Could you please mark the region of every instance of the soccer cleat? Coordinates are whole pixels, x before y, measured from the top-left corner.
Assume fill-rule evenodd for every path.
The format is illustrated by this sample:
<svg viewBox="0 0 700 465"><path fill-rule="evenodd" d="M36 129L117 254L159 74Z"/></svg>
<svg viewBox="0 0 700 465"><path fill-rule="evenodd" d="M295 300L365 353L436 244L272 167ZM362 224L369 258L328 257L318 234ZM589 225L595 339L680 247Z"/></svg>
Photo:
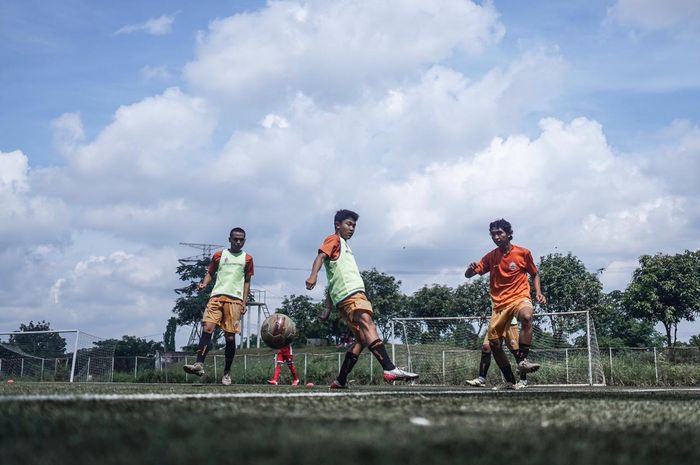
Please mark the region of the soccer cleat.
<svg viewBox="0 0 700 465"><path fill-rule="evenodd" d="M184 364L183 369L186 373L195 375L200 377L204 375L205 373L203 363L199 362L195 362L194 364L189 365L185 365Z"/></svg>
<svg viewBox="0 0 700 465"><path fill-rule="evenodd" d="M293 386L298 386L300 382L299 379L294 379L291 384Z"/></svg>
<svg viewBox="0 0 700 465"><path fill-rule="evenodd" d="M347 389L348 387L348 385L346 384L342 384L337 380L335 380L330 384L329 389Z"/></svg>
<svg viewBox="0 0 700 465"><path fill-rule="evenodd" d="M516 389L513 383L508 382L504 382L492 388L492 390L496 391L509 390L514 390Z"/></svg>
<svg viewBox="0 0 700 465"><path fill-rule="evenodd" d="M523 360L519 362L517 368L518 372L523 373L529 373L537 371L540 367L540 365L529 361L527 359L523 359Z"/></svg>
<svg viewBox="0 0 700 465"><path fill-rule="evenodd" d="M527 380L519 380L514 386L516 390L518 390L526 388L528 385Z"/></svg>
<svg viewBox="0 0 700 465"><path fill-rule="evenodd" d="M386 382L399 381L410 381L418 379L419 375L417 374L405 371L397 367L392 370L385 370L383 374L384 379Z"/></svg>
<svg viewBox="0 0 700 465"><path fill-rule="evenodd" d="M485 387L485 381L480 378L474 378L476 379L466 381L467 385L477 387Z"/></svg>
<svg viewBox="0 0 700 465"><path fill-rule="evenodd" d="M227 386L231 385L232 382L231 377L229 373L225 373L222 378L221 383L226 386Z"/></svg>
<svg viewBox="0 0 700 465"><path fill-rule="evenodd" d="M268 384L273 385L277 385L278 383L278 381L274 379L271 379L267 381Z"/></svg>

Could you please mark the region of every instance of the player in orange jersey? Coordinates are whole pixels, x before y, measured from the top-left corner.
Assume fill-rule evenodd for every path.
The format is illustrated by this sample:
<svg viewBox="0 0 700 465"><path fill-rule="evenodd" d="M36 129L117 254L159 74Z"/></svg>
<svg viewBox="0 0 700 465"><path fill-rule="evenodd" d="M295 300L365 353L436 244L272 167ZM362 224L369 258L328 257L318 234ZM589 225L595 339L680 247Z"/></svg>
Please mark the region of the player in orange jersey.
<svg viewBox="0 0 700 465"><path fill-rule="evenodd" d="M533 306L530 295L530 287L528 276L532 277L536 300L540 304L546 304L546 298L541 292L539 273L529 250L511 243L513 231L510 223L503 218L490 223L489 228L490 235L497 248L485 255L480 261L469 264L465 272L465 277L470 278L476 275L490 274L490 293L493 311L488 330L488 337L494 358L502 372L506 382L494 389L515 389L515 378L503 348L501 339L513 317L517 318L521 325L519 340L519 347L516 358L518 371L524 373L536 371L540 366L527 360L532 338L532 324Z"/></svg>

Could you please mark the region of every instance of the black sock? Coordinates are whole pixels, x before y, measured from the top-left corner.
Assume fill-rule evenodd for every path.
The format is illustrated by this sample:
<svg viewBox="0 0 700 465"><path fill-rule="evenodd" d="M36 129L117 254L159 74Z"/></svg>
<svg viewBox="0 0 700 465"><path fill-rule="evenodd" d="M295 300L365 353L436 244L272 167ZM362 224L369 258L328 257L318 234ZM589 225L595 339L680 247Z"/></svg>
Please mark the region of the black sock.
<svg viewBox="0 0 700 465"><path fill-rule="evenodd" d="M479 367L479 377L486 379L488 371L490 366L491 360L491 353L483 351L481 353L481 359Z"/></svg>
<svg viewBox="0 0 700 465"><path fill-rule="evenodd" d="M203 363L207 353L209 349L209 345L212 337L212 333L203 332L200 340L196 354L197 355L196 362Z"/></svg>
<svg viewBox="0 0 700 465"><path fill-rule="evenodd" d="M514 350L510 349L512 355L513 355L517 362L519 362L520 352L519 350ZM528 378L527 377L525 372L519 372L519 379L524 381Z"/></svg>
<svg viewBox="0 0 700 465"><path fill-rule="evenodd" d="M384 370L387 371L393 370L395 367L390 358L383 343L380 339L378 339L369 344L368 348L375 357L379 362Z"/></svg>
<svg viewBox="0 0 700 465"><path fill-rule="evenodd" d="M517 357L516 358L518 362L518 363L527 358L528 352L529 354L530 345L522 344L520 344L520 346Z"/></svg>
<svg viewBox="0 0 700 465"><path fill-rule="evenodd" d="M224 372L229 374L231 367L235 354L236 350L235 338L232 340L226 340L225 349L225 363Z"/></svg>
<svg viewBox="0 0 700 465"><path fill-rule="evenodd" d="M338 382L343 385L347 384L347 377L349 373L352 369L358 360L359 356L349 351L345 354L345 358L337 377Z"/></svg>
<svg viewBox="0 0 700 465"><path fill-rule="evenodd" d="M510 365L509 363L508 365L500 367L499 367L506 381L515 384L515 378Z"/></svg>

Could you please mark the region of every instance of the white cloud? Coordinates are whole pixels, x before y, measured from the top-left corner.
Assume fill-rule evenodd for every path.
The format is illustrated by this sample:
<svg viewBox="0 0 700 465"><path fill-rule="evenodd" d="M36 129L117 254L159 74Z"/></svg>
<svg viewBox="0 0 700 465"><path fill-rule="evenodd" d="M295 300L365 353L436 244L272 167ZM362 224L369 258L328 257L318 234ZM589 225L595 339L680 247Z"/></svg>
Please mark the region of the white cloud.
<svg viewBox="0 0 700 465"><path fill-rule="evenodd" d="M108 176L110 180L124 176L131 178L135 176L143 176L153 178L163 178L171 175L174 169L182 167L182 163L207 144L214 125L214 119L205 102L201 99L186 95L176 88L170 88L161 95L147 98L135 104L121 107L116 111L113 122L102 130L94 141L80 145L65 143L58 149L68 157L72 167L79 171L93 175L100 174ZM62 129L66 127L65 120L71 120L71 127L78 125L73 116L69 117L65 115L57 120L63 124L56 123L55 127Z"/></svg>
<svg viewBox="0 0 700 465"><path fill-rule="evenodd" d="M421 68L443 60L459 52L474 56L480 54L503 37L504 29L492 4L477 5L471 2L405 0L340 2L314 0L306 2L271 2L262 10L252 13L245 13L212 22L207 32L200 35L195 59L185 67L185 77L198 91L229 103L263 106L298 91L318 98L342 101L352 97L378 83L399 83Z"/></svg>
<svg viewBox="0 0 700 465"><path fill-rule="evenodd" d="M28 159L20 150L8 153L0 152L0 251L23 244L30 244L34 242L61 242L65 240L65 235L72 215L62 200L42 196L34 195L31 189L30 175Z"/></svg>
<svg viewBox="0 0 700 465"><path fill-rule="evenodd" d="M0 195L14 195L28 190L27 178L28 166L28 159L20 150L7 153L0 152Z"/></svg>
<svg viewBox="0 0 700 465"><path fill-rule="evenodd" d="M137 32L144 32L151 35L158 36L166 35L172 32L172 26L178 13L170 15L162 15L159 17L150 19L142 23L127 25L121 28L115 32L115 35L126 34Z"/></svg>
<svg viewBox="0 0 700 465"><path fill-rule="evenodd" d="M78 144L84 140L84 131L81 118L79 113L65 113L51 122L53 134L53 142L58 152L65 156L76 150Z"/></svg>
<svg viewBox="0 0 700 465"><path fill-rule="evenodd" d="M472 157L467 154L457 161L436 163L413 175L405 182L383 185L377 197L386 216L387 232L393 237L411 245L448 243L460 239L456 232L468 227L476 220L484 224L496 217L506 217L525 235L536 239L541 253L551 252L553 246L592 256L598 254L633 254L661 241L671 241L677 233L664 227L668 224L683 225L686 203L683 198L671 195L654 179L643 174L635 165L612 150L608 145L600 125L583 117L566 124L553 118L541 121L542 134L534 140L521 136L495 139L488 148Z"/></svg>

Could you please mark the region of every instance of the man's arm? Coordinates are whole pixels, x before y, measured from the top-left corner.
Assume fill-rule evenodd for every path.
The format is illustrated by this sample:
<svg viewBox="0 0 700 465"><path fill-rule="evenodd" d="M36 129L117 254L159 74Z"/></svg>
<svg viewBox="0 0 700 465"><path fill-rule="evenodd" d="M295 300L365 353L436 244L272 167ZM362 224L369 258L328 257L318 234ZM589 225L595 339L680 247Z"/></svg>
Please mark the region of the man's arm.
<svg viewBox="0 0 700 465"><path fill-rule="evenodd" d="M319 319L322 321L327 321L330 316L333 307L332 302L330 298L330 296L327 292L323 308L319 315Z"/></svg>
<svg viewBox="0 0 700 465"><path fill-rule="evenodd" d="M249 297L251 281L251 277L250 276L246 276L244 280L243 297L243 308L240 315L244 315L247 311L247 304Z"/></svg>
<svg viewBox="0 0 700 465"><path fill-rule="evenodd" d="M305 283L307 290L312 290L315 286L317 282L317 277L318 273L323 265L324 260L329 257L323 252L319 252L312 265L311 272Z"/></svg>
<svg viewBox="0 0 700 465"><path fill-rule="evenodd" d="M478 263L474 262L473 262L468 265L468 266L465 272L465 276L466 278L470 278L476 275L477 274L476 269L478 267Z"/></svg>
<svg viewBox="0 0 700 465"><path fill-rule="evenodd" d="M199 290L202 290L206 288L213 279L212 275L208 272L207 272L201 282L197 286Z"/></svg>
<svg viewBox="0 0 700 465"><path fill-rule="evenodd" d="M541 289L541 284L540 280L539 271L532 276L534 288L535 288L536 299L537 303L542 304L546 304L547 301L545 296L542 294Z"/></svg>

